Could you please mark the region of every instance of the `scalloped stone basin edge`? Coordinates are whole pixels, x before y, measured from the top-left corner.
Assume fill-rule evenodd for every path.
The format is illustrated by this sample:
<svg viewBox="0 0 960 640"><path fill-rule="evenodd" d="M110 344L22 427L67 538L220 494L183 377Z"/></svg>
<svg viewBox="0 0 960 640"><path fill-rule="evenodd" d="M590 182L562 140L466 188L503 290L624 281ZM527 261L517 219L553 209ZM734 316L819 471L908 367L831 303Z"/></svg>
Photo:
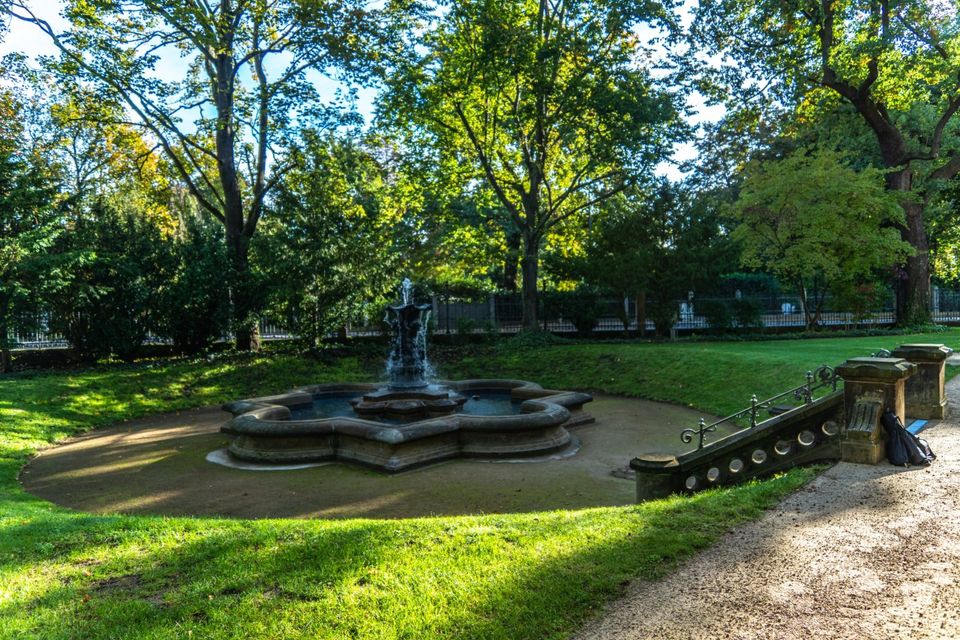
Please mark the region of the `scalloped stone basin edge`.
<svg viewBox="0 0 960 640"><path fill-rule="evenodd" d="M546 389L534 383L520 380L478 379L437 383L463 394L482 392L509 392L513 401L522 401L519 415L472 415L460 413L394 425L356 417L330 417L300 420L291 420L291 409L311 405L315 398L353 393L361 394L373 392L382 386L377 384L326 384L303 387L284 394L237 401L222 405L233 417L220 430L232 437L228 451L239 460L276 464L338 460L355 463L392 473L431 463L458 457L479 458L509 458L540 455L564 449L572 443L568 427L594 422L594 418L583 411L583 405L593 399L590 394Z"/></svg>

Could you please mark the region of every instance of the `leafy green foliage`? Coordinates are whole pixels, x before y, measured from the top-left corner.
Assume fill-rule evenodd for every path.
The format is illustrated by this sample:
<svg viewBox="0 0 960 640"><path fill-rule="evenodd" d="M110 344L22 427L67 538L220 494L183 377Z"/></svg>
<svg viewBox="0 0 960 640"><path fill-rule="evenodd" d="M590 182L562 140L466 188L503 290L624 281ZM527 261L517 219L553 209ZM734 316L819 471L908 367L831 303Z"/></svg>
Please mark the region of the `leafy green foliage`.
<svg viewBox="0 0 960 640"><path fill-rule="evenodd" d="M386 183L386 172L368 151L353 142L310 135L295 167L284 177L270 215L265 221L264 237L254 250L272 289L272 307L277 315L289 319L291 328L312 345L332 331L343 329L349 323L378 313L392 287L396 284L400 249L397 245L396 230L398 214L393 210Z"/></svg>
<svg viewBox="0 0 960 640"><path fill-rule="evenodd" d="M732 328L732 314L726 302L722 300L708 300L697 303L697 310L705 319L708 325L713 332L722 334Z"/></svg>
<svg viewBox="0 0 960 640"><path fill-rule="evenodd" d="M117 211L101 201L90 212L75 220L72 232L64 238L58 250L55 268L60 277L44 286L44 296L53 315L52 326L66 337L82 359L91 360L115 355L125 360L131 360L136 357L152 324L152 315L160 306L157 296L169 266L159 230L134 211Z"/></svg>
<svg viewBox="0 0 960 640"><path fill-rule="evenodd" d="M32 292L42 278L43 260L62 229L55 198L57 177L46 164L42 156L28 148L22 129L22 105L9 91L0 89L0 355L0 372L6 372L10 363L9 348L11 318L17 311L30 306Z"/></svg>
<svg viewBox="0 0 960 640"><path fill-rule="evenodd" d="M406 132L415 149L430 149L439 166L462 174L465 188L480 179L491 190L522 239L521 254L525 327L536 328L539 255L549 231L565 220L576 217L648 174L679 130L674 96L657 88L643 62L643 50L633 31L644 23L671 27L668 9L656 3L585 2L578 0L549 3L526 0L494 3L480 1L441 3L432 20L418 29L404 59L398 61L387 79L389 97L380 112L381 119Z"/></svg>
<svg viewBox="0 0 960 640"><path fill-rule="evenodd" d="M71 26L60 34L33 12L28 1L13 0L3 12L38 28L60 51L60 60L52 67L59 75L64 89L84 96L95 91L94 104L115 105L111 118L131 118L154 139L201 210L222 224L230 267L221 273L223 288L230 292L238 347L252 348L261 295L249 266L248 251L268 197L290 165L283 152L304 126L334 126L350 122L338 108L325 108L314 85L306 79L308 71L359 71L359 62L374 54L371 43L382 38L375 25L380 12L367 10L360 2L250 2L230 0L215 3L97 2L74 0L65 3L64 14ZM173 78L158 69L163 56L173 51L187 60L178 66L184 74ZM99 121L101 109L81 116Z"/></svg>
<svg viewBox="0 0 960 640"><path fill-rule="evenodd" d="M735 299L731 304L731 311L734 319L740 329L745 329L762 328L761 308L759 304L750 298Z"/></svg>
<svg viewBox="0 0 960 640"><path fill-rule="evenodd" d="M911 251L893 226L903 220L903 214L894 195L884 190L881 171L870 169L858 172L845 165L841 155L825 150L797 152L784 160L753 164L749 167L743 189L733 211L740 224L734 233L743 243L743 263L750 267L765 267L784 281L793 283L803 305L808 328L817 324L828 284L858 282L902 261ZM819 285L819 295L810 295L810 289Z"/></svg>
<svg viewBox="0 0 960 640"><path fill-rule="evenodd" d="M552 270L574 280L583 280L620 297L629 297L643 301L638 310L638 323L643 326L648 315L653 319L658 335L666 335L677 319L676 299L686 298L689 291L703 291L713 288L720 274L732 269L737 248L730 240L722 226L719 214L720 208L711 194L692 194L683 187L662 183L654 190L634 188L613 197L598 206L598 213L591 221L582 254L551 259L546 262ZM631 320L623 311L620 316L626 330Z"/></svg>
<svg viewBox="0 0 960 640"><path fill-rule="evenodd" d="M180 221L177 233L171 238L162 240L169 255L169 272L160 283L153 313L154 320L152 324L157 335L171 339L175 352L190 355L207 350L213 343L226 335L230 325L230 310L229 299L222 287L221 275L229 266L218 227L195 215L186 215Z"/></svg>
<svg viewBox="0 0 960 640"><path fill-rule="evenodd" d="M780 122L786 110L788 125L782 132L787 140L802 137L804 125L834 119L829 136L817 136L816 143L848 149L869 141L872 150L863 157L888 170L884 179L888 189L901 192L905 219L894 224L915 251L902 257L901 272L892 282L897 296L896 315L900 324L923 320L928 313L931 246L936 249L937 239L928 232L944 227L936 221L941 190L960 173L960 157L956 153L960 91L960 33L957 29L958 7L918 0L866 3L851 1L821 2L766 0L703 0L695 10L690 46L701 55L687 58L686 71L700 76L699 89L714 101L725 103L733 112L728 120L742 135L731 134L734 150L752 140L742 123Z"/></svg>
<svg viewBox="0 0 960 640"><path fill-rule="evenodd" d="M562 318L571 322L580 337L590 337L602 311L599 292L593 287L581 284L571 291L553 291L544 293L544 314L547 319L558 319Z"/></svg>

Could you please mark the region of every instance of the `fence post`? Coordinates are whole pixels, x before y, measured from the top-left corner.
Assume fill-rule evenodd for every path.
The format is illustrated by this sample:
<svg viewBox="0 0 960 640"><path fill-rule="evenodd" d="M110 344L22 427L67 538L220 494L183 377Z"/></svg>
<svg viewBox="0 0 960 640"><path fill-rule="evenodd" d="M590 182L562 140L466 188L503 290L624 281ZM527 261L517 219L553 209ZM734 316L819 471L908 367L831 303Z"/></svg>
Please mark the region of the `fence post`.
<svg viewBox="0 0 960 640"><path fill-rule="evenodd" d="M918 373L907 380L905 388L905 407L906 415L913 418L940 419L947 417L947 400L945 392L945 362L954 352L943 344L903 344L892 352L893 357L903 358L917 365Z"/></svg>
<svg viewBox="0 0 960 640"><path fill-rule="evenodd" d="M849 359L834 370L844 381L844 408L845 422L841 444L841 457L842 461L878 465L886 456L884 431L879 419L885 410L889 409L896 413L901 420L905 422L905 381L917 371L917 365L900 358L864 357Z"/></svg>
<svg viewBox="0 0 960 640"><path fill-rule="evenodd" d="M681 490L680 477L680 466L676 457L669 454L645 454L631 460L630 467L635 473L636 491L637 502L666 497Z"/></svg>

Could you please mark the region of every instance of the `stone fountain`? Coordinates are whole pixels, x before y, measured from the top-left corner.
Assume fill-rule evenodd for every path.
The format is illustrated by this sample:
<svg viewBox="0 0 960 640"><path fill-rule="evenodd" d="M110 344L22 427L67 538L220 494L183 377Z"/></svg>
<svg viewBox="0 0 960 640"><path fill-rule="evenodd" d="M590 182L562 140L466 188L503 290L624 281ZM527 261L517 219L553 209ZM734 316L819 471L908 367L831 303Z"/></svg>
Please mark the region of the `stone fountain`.
<svg viewBox="0 0 960 640"><path fill-rule="evenodd" d="M364 417L383 417L407 421L456 413L468 399L444 385L430 385L427 378L431 371L426 354L426 336L431 308L430 304L416 304L412 297L412 282L405 278L402 285L402 304L388 307L386 321L393 333L393 340L387 363L388 384L351 402L355 412Z"/></svg>
<svg viewBox="0 0 960 640"><path fill-rule="evenodd" d="M545 389L534 383L520 380L492 379L432 382L426 347L426 334L431 306L414 302L411 281L403 280L401 304L388 307L387 321L394 335L386 367L389 381L386 385L345 383L308 386L281 395L241 400L222 406L234 416L220 429L231 437L229 455L242 461L274 464L341 460L393 472L457 457L490 458L516 458L538 456L572 449L575 442L567 428L594 421L581 408L593 399L589 394Z"/></svg>

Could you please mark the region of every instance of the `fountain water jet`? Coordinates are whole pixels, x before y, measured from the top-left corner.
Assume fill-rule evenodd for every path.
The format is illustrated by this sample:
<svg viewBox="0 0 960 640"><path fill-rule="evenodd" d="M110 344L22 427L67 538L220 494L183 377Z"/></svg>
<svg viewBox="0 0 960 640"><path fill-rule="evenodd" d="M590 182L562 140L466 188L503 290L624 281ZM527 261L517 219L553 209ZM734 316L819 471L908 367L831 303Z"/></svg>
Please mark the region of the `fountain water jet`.
<svg viewBox="0 0 960 640"><path fill-rule="evenodd" d="M359 416L409 421L455 413L466 402L466 398L443 385L429 384L428 378L432 373L426 354L426 336L431 308L430 304L415 304L412 295L412 282L405 278L402 284L402 304L388 307L386 321L393 331L393 339L390 354L387 361L388 385L352 401L353 409Z"/></svg>
<svg viewBox="0 0 960 640"><path fill-rule="evenodd" d="M427 377L431 373L426 354L426 331L432 306L428 304L417 304L413 302L411 281L406 277L402 284L402 305L387 307L386 321L393 331L394 338L387 364L387 371L390 378L390 389L413 389L427 386Z"/></svg>

